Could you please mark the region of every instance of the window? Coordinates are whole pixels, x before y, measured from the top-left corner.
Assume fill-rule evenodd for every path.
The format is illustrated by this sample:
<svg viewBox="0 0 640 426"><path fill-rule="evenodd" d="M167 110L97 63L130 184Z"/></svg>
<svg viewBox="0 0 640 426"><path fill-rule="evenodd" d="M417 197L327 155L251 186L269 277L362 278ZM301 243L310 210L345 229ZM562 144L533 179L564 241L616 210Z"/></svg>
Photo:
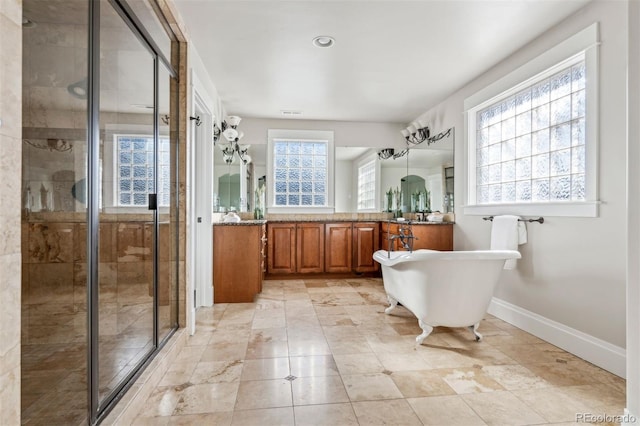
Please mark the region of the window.
<svg viewBox="0 0 640 426"><path fill-rule="evenodd" d="M565 216L596 216L596 153L597 89L597 25L595 24L465 101L467 113L469 183L468 188L468 205L464 211L469 214L543 214ZM557 59L568 46L571 48L561 62ZM585 46L576 53L576 44Z"/></svg>
<svg viewBox="0 0 640 426"><path fill-rule="evenodd" d="M373 210L375 207L376 174L376 166L375 159L358 167L358 181L357 204L357 210Z"/></svg>
<svg viewBox="0 0 640 426"><path fill-rule="evenodd" d="M148 207L148 193L154 193L153 137L144 135L114 135L116 151L116 205L120 207ZM159 169L158 178L159 182L158 201L159 206L169 206L170 196L169 139L159 138Z"/></svg>
<svg viewBox="0 0 640 426"><path fill-rule="evenodd" d="M327 203L327 141L287 140L274 140L275 164L274 172L275 194L275 206L318 206L325 207Z"/></svg>
<svg viewBox="0 0 640 426"><path fill-rule="evenodd" d="M271 179L269 202L269 211L274 212L285 212L289 211L302 212L326 212L333 208L333 132L281 130L269 130L269 146L267 163L268 167L267 174Z"/></svg>
<svg viewBox="0 0 640 426"><path fill-rule="evenodd" d="M585 199L585 63L581 57L578 63L570 65L553 75L525 88L503 100L494 103L476 112L476 188L477 204L541 201L581 201Z"/></svg>

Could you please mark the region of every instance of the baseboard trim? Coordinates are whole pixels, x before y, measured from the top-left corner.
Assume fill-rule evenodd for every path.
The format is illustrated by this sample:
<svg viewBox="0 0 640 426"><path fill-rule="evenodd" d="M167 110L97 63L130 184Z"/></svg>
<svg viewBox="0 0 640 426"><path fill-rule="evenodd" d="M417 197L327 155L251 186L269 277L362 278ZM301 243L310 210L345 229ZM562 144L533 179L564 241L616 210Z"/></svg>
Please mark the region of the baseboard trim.
<svg viewBox="0 0 640 426"><path fill-rule="evenodd" d="M622 378L626 378L626 350L605 341L547 318L500 299L493 297L488 312L492 315L569 352L606 370Z"/></svg>

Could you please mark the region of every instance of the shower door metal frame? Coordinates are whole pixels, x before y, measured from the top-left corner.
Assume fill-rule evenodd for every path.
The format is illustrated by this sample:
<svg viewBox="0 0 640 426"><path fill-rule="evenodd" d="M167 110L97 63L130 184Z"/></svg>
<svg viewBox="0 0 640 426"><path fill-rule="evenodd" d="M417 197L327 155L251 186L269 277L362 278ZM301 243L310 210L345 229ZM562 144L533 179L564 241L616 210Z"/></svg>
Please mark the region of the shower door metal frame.
<svg viewBox="0 0 640 426"><path fill-rule="evenodd" d="M153 213L154 232L153 247L154 259L153 276L153 346L151 350L114 389L100 402L99 395L99 249L100 131L100 10L102 0L87 0L89 4L88 58L87 115L87 266L87 329L88 333L87 368L88 403L88 418L91 426L103 420L177 329L179 309L178 285L175 290L176 309L173 326L169 333L160 340L158 322L158 259L159 213L156 208ZM154 82L153 92L154 186L156 197L158 191L159 133L158 110L159 66L164 65L171 77L177 80L176 70L158 47L128 4L123 0L108 0L108 2L136 36L152 55L154 66L153 70ZM169 209L178 207L178 192L176 192ZM178 230L176 226L174 234L170 233L170 238L176 239L172 242L177 244ZM177 165L178 156L176 151L170 160ZM178 260L176 256L176 274Z"/></svg>

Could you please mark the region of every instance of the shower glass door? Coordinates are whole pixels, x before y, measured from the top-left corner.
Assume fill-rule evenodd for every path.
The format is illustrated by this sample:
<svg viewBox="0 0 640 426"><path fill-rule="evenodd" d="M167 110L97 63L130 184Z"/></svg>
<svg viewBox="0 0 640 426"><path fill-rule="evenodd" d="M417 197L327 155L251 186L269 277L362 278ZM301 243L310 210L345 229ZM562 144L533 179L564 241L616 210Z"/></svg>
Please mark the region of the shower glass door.
<svg viewBox="0 0 640 426"><path fill-rule="evenodd" d="M155 302L157 266L157 210L152 210L150 204L151 195L156 194L158 165L158 141L155 80L156 57L107 0L100 3L100 111L99 117L100 139L100 191L98 289L98 346L97 350L98 384L98 401L100 408L115 395L155 349Z"/></svg>

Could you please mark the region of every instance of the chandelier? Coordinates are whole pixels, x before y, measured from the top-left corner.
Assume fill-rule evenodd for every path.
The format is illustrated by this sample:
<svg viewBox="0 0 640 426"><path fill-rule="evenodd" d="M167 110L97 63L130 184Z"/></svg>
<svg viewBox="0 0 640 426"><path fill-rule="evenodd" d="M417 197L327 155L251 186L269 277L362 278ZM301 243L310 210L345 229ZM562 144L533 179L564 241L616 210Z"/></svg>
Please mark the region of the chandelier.
<svg viewBox="0 0 640 426"><path fill-rule="evenodd" d="M214 123L213 135L214 145L220 140L220 135L222 134L228 143L219 143L218 145L223 154L223 158L226 164L231 164L235 162L236 156L245 166L251 162L251 158L248 152L250 145L240 145L239 142L244 135L242 131L238 131L237 127L242 119L237 116L227 116L221 123L220 127Z"/></svg>

